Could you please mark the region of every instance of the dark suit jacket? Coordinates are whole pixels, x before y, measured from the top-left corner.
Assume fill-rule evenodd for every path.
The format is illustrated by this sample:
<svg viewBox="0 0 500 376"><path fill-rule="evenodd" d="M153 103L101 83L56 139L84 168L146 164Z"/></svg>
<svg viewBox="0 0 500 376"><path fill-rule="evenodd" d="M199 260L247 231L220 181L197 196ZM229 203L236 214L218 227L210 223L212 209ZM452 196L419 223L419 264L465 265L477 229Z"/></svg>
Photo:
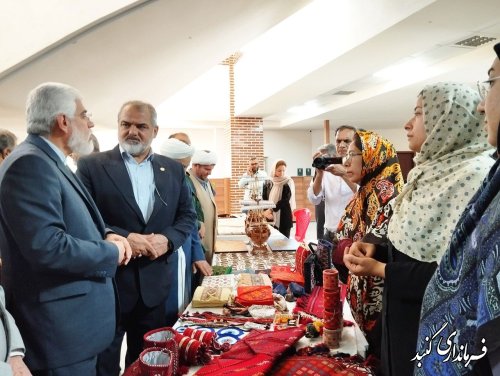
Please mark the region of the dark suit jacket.
<svg viewBox="0 0 500 376"><path fill-rule="evenodd" d="M192 205L190 192L186 184L184 171L181 164L169 158L155 154L152 160L156 190L153 212L146 223L134 197L132 185L118 146L112 150L89 155L79 160L77 173L93 197L107 225L117 233L126 237L131 232L143 234L163 234L171 242L173 251L182 245L196 223L196 215ZM127 266L118 268L116 279L119 293L121 312L130 312L140 295L146 306L152 307L165 303L172 279L177 277L177 264L167 262L168 253L152 261L145 257L133 259Z"/></svg>
<svg viewBox="0 0 500 376"><path fill-rule="evenodd" d="M0 246L4 265L2 274L7 300L7 307L16 320L26 346L26 363L31 370L56 368L82 361L96 355L107 347L113 340L116 322L115 294L111 278L115 275L118 259L118 249L114 244L104 241L105 233L104 223L95 205L87 191L44 140L37 136L30 135L0 166Z"/></svg>

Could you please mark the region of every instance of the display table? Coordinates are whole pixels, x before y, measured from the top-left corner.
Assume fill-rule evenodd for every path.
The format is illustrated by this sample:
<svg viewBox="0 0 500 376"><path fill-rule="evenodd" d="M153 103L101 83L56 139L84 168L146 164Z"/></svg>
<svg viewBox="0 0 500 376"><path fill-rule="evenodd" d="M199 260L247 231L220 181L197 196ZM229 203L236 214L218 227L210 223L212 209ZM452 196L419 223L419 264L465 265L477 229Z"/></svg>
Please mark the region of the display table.
<svg viewBox="0 0 500 376"><path fill-rule="evenodd" d="M330 350L330 354L344 353L345 354L365 356L368 344L357 324L356 325L347 302L345 302L343 306L343 313L344 319L354 323L354 326L344 326L339 348ZM310 346L314 346L322 342L322 338L307 338L304 336L297 342L296 346L297 349ZM192 308L191 303L186 309L185 313L190 313L208 311L218 314L222 314L222 308L198 309ZM181 331L188 326L187 323L179 320L175 325L174 328ZM201 368L200 366L194 366L189 369L188 375L194 375L197 370ZM289 312L292 312L295 305L295 303L288 302L287 304ZM196 325L194 326L188 325L195 328L203 325ZM247 334L245 332L242 337Z"/></svg>
<svg viewBox="0 0 500 376"><path fill-rule="evenodd" d="M247 237L244 233L244 214L231 218L219 218L218 226L219 232L212 264L216 266L231 266L234 273L244 271L249 273L270 270L272 265L295 265L295 245L288 246L288 250L282 251L273 251L269 246L267 250L252 252ZM211 312L209 314L222 315L223 308L193 308L191 304L186 309L183 316L175 323L174 327L180 334L187 328L201 329L216 332L219 341L232 344L249 334L250 329L245 327L243 323L237 323L233 320L232 324L218 323L215 328L212 321L188 320L196 313ZM341 353L345 354L365 356L368 344L361 331L353 318L347 300L342 307L344 320L352 322L352 326L344 325L341 334L340 347L330 350L330 355ZM294 345L297 349L315 346L323 342L322 337L314 338L308 338L304 336ZM271 226L271 233L268 243L273 241L286 249L289 240ZM130 366L125 372L124 376L135 376L139 374L137 364L133 370ZM189 368L188 375L194 375L202 366L193 366ZM287 302L288 312L292 313L295 307L295 303ZM275 330L272 325L269 330Z"/></svg>

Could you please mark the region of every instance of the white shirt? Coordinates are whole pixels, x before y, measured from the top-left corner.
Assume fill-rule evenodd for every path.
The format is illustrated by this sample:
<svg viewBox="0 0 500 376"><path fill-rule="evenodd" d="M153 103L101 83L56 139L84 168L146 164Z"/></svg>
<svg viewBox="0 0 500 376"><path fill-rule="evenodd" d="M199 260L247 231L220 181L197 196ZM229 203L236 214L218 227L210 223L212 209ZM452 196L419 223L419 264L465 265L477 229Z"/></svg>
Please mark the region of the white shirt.
<svg viewBox="0 0 500 376"><path fill-rule="evenodd" d="M244 200L249 200L251 197L252 190L256 181L257 181L258 187L259 195L262 196L263 188L264 183L267 178L267 173L263 170L259 170L253 175L255 176L250 176L246 171L241 178L238 183L239 188L245 188L244 196Z"/></svg>
<svg viewBox="0 0 500 376"><path fill-rule="evenodd" d="M314 193L312 180L307 192L307 196L310 202L315 205L318 205L324 197L325 203L325 221L324 228L332 231L336 231L341 217L343 215L345 208L354 195L352 190L342 178L329 172L324 172L320 191L317 196Z"/></svg>

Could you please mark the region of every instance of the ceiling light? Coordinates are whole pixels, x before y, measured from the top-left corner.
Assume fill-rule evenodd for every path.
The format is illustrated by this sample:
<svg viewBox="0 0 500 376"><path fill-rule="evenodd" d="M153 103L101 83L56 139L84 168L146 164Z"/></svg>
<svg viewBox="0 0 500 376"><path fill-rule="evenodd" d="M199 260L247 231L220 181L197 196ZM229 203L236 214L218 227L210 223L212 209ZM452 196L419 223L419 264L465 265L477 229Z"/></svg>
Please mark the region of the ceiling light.
<svg viewBox="0 0 500 376"><path fill-rule="evenodd" d="M490 42L497 39L492 37L487 37L476 35L460 41L455 43L455 45L469 47L477 47L485 44Z"/></svg>

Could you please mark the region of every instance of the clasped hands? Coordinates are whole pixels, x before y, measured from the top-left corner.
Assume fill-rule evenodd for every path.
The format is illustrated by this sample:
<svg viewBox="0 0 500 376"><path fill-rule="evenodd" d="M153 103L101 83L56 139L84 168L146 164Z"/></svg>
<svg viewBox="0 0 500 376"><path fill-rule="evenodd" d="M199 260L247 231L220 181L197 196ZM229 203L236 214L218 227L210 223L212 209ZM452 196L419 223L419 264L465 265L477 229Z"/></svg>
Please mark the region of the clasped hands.
<svg viewBox="0 0 500 376"><path fill-rule="evenodd" d="M343 257L344 263L351 273L358 276L377 276L385 279L385 268L386 264L374 259L375 251L375 245L370 243L358 242L354 242L351 246L345 248Z"/></svg>
<svg viewBox="0 0 500 376"><path fill-rule="evenodd" d="M130 233L127 238L128 242L129 242L132 249L132 258L142 257L143 256L147 257L152 260L156 259L164 254L168 251L168 239L164 235L160 234L153 234L155 233L148 234Z"/></svg>

